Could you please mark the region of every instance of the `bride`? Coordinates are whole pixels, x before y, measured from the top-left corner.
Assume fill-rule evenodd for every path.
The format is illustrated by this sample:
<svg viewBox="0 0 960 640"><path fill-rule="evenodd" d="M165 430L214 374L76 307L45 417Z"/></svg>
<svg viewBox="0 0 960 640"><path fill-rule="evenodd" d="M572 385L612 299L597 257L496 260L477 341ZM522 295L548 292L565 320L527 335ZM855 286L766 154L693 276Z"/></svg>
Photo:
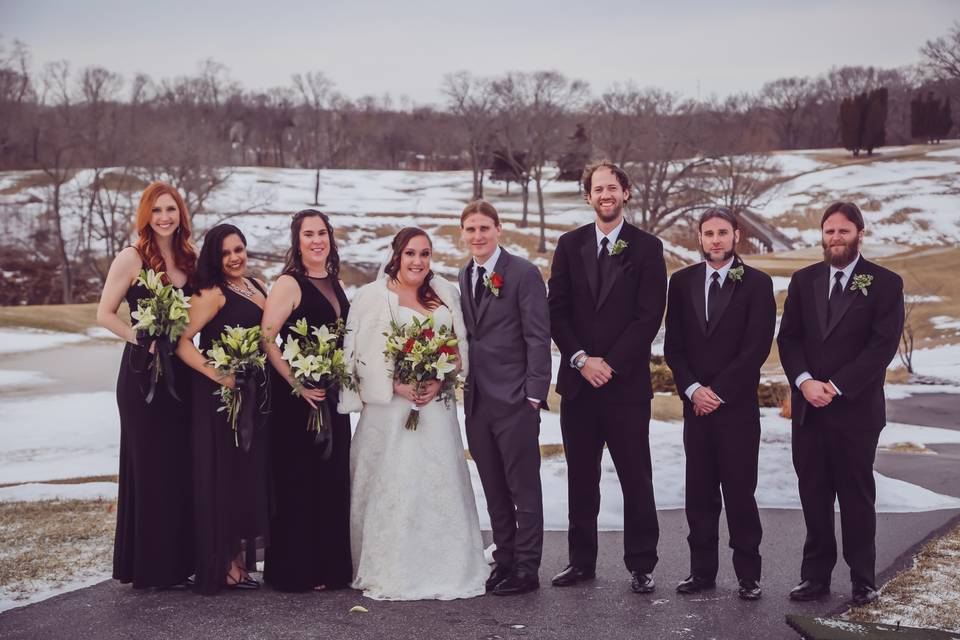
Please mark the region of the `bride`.
<svg viewBox="0 0 960 640"><path fill-rule="evenodd" d="M461 366L467 367L465 332L457 288L430 271L432 243L424 230L408 227L400 231L392 241L392 254L378 279L358 290L350 308L344 345L345 355L359 381L358 392L343 391L338 408L341 413L362 412L351 447L351 541L355 589L362 589L367 597L384 600L455 599L485 594L486 567L474 496L465 460L455 404L437 399L440 386L437 380L419 388L397 383L392 377L392 367L383 354L391 321L406 325L415 317L422 319L432 315L436 326L452 326L459 339ZM413 402L421 408L418 429L409 431L403 427Z"/></svg>

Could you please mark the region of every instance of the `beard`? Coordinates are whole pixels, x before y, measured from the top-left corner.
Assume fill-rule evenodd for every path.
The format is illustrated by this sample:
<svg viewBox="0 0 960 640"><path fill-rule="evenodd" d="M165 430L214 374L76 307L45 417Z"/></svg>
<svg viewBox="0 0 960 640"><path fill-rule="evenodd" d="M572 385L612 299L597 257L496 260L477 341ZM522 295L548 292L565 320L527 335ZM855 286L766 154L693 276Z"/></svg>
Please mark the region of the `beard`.
<svg viewBox="0 0 960 640"><path fill-rule="evenodd" d="M598 204L593 206L597 217L597 218L604 223L610 223L617 219L622 215L623 207L623 203L621 203L613 209L609 214L604 213L603 208Z"/></svg>
<svg viewBox="0 0 960 640"><path fill-rule="evenodd" d="M851 241L843 244L843 250L838 253L834 253L831 246L822 241L824 261L835 268L842 268L850 264L859 252L859 247L860 239L856 235Z"/></svg>
<svg viewBox="0 0 960 640"><path fill-rule="evenodd" d="M710 262L726 263L735 254L735 250L732 246L729 250L724 251L722 258L718 260L712 260L709 252L703 248L702 244L700 247L701 253L703 255L704 259Z"/></svg>

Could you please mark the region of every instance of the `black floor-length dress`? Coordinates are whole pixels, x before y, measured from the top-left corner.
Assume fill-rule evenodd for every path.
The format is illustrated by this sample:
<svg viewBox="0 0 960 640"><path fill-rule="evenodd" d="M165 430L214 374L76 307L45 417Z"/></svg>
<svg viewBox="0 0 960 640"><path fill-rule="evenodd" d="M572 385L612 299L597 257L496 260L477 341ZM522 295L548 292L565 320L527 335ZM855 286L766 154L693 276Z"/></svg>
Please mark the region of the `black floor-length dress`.
<svg viewBox="0 0 960 640"><path fill-rule="evenodd" d="M145 397L150 381L149 365L153 357L146 348L128 342L124 349L117 382L117 398L120 420L119 479L113 565L113 577L123 583L132 583L134 588L165 587L181 584L193 573L193 564L189 401L189 368L174 356L172 362L174 387L179 401L168 392L167 380L160 378L152 403L146 404ZM151 296L150 292L140 284L133 284L124 295L131 311L136 311L139 299Z"/></svg>
<svg viewBox="0 0 960 640"><path fill-rule="evenodd" d="M333 451L328 461L321 460L321 448L313 444L314 434L306 430L309 406L303 399L292 394L290 385L278 375L274 375L270 428L273 483L275 494L275 509L271 521L271 540L265 555L265 581L278 590L303 591L321 585L331 588L348 587L352 578L349 523L349 497L350 417L336 413L337 392L328 392L327 401L333 421ZM314 328L346 318L350 304L336 278L311 278L295 275L301 290L301 301L279 333L285 342L292 325L303 317Z"/></svg>
<svg viewBox="0 0 960 640"><path fill-rule="evenodd" d="M248 552L258 543L265 543L268 530L268 445L266 416L268 407L269 382L259 389L256 398L243 398L242 402L254 402L255 414L253 437L248 451L238 445L225 411L217 411L222 405L218 392L220 385L194 370L192 392L194 507L196 564L195 591L208 594L216 593L224 586L231 562L246 544ZM248 328L260 325L262 310L255 302L225 287L223 291L226 301L215 317L200 330L199 350L205 355L227 326ZM257 283L252 284L266 295Z"/></svg>

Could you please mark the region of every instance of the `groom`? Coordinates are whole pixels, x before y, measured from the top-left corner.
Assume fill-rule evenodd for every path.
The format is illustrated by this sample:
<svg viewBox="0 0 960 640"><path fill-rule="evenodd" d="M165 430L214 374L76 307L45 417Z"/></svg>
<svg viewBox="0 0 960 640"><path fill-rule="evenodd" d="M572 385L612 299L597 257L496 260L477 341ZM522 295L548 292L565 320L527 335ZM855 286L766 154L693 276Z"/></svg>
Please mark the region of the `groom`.
<svg viewBox="0 0 960 640"><path fill-rule="evenodd" d="M543 537L543 510L540 478L539 411L545 404L551 378L550 329L545 287L539 270L530 262L507 252L498 245L501 228L498 212L492 205L479 199L468 204L461 214L461 236L473 257L459 273L461 303L468 333L469 367L464 403L468 444L484 490L496 550L493 555L496 565L486 583L487 591L497 595L514 595L538 589Z"/></svg>

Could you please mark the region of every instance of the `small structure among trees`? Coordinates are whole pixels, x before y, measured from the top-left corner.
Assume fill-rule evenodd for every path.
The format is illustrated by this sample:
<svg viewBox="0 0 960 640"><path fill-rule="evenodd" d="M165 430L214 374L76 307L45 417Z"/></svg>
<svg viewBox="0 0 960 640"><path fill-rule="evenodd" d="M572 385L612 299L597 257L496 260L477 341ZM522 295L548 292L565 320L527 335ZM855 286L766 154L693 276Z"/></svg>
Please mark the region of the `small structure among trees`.
<svg viewBox="0 0 960 640"><path fill-rule="evenodd" d="M922 140L925 142L935 144L948 137L953 125L950 103L949 98L937 99L931 91L927 93L926 99L919 95L910 104L910 112L911 134L913 138Z"/></svg>
<svg viewBox="0 0 960 640"><path fill-rule="evenodd" d="M854 156L859 156L860 150L866 150L868 155L872 155L874 149L885 145L888 96L888 91L884 86L868 93L865 92L853 97L844 98L841 103L839 113L841 142L845 148L852 151Z"/></svg>

